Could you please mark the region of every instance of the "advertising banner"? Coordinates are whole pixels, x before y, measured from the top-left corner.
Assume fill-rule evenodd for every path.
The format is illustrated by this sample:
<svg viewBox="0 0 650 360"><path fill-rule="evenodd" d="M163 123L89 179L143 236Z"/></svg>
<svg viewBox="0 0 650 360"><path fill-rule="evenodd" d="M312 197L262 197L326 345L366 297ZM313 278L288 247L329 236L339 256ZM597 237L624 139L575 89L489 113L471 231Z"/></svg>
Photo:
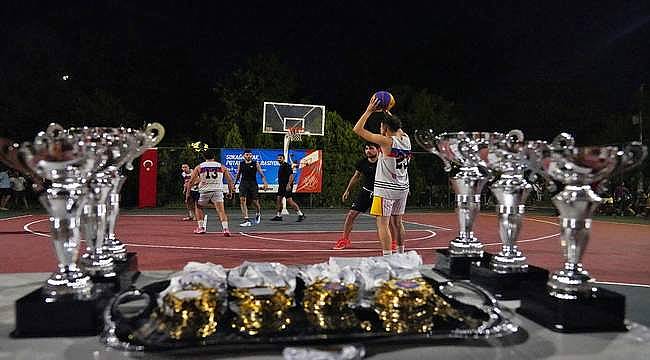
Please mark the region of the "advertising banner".
<svg viewBox="0 0 650 360"><path fill-rule="evenodd" d="M289 152L289 158L287 161L291 163L294 170L294 192L299 193L317 193L322 191L322 150L291 149ZM257 161L265 175L270 188L265 192L277 192L278 184L278 174L279 164L277 161L277 155L283 153L283 149L251 149L253 155L253 159ZM243 159L243 149L222 148L220 152L221 153L220 162L227 167L231 175L236 179L238 165ZM263 191L262 187L263 182L259 173L256 180L260 186L260 191ZM238 183L236 187L238 193Z"/></svg>

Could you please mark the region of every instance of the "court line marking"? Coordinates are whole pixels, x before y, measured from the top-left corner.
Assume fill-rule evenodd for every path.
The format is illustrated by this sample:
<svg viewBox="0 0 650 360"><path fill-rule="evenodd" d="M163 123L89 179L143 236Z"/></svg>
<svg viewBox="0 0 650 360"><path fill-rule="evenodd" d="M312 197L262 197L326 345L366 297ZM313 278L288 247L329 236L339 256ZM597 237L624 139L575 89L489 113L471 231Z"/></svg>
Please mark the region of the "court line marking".
<svg viewBox="0 0 650 360"><path fill-rule="evenodd" d="M29 214L25 214L27 215L22 215L10 217L4 218L0 218L0 221L4 221L16 219L27 217L31 217L33 215Z"/></svg>
<svg viewBox="0 0 650 360"><path fill-rule="evenodd" d="M41 222L49 220L47 219L41 219L30 222L24 225L23 229L32 234L46 237L50 237L50 234L41 233L30 229L29 226ZM516 241L519 243L539 241L558 236L561 234L556 232L556 234L546 235L530 239L524 239ZM444 249L448 246L442 246L438 247L410 248L413 250L429 250ZM286 249L287 250L277 249L280 251L294 251L298 252L309 251L327 251L315 249L313 250L308 250ZM297 240L286 239L277 241L298 242L314 242L316 241ZM501 245L501 242L497 242L493 243L484 243L483 246L488 246ZM279 234L286 233L288 232L264 232L267 234ZM272 250L270 249L252 249L248 251ZM206 234L221 234L221 232L209 232ZM213 248L216 250L226 250L229 248ZM431 230L426 230L410 229L413 231L429 231ZM141 244L127 244L125 245L145 246ZM244 236L248 236L248 234L241 232L238 233ZM238 249L232 251L243 251L247 249ZM311 231L303 231L300 233L308 233ZM212 248L196 248L199 249L214 249ZM434 235L430 237L438 235L431 231ZM373 231L371 230L360 230L363 231ZM163 248L163 245L156 245ZM147 245L146 247L156 247ZM337 233L334 231L330 231L328 232ZM199 237L202 235L194 235ZM340 250L332 250L335 251L342 251ZM326 243L332 243L330 241Z"/></svg>
<svg viewBox="0 0 650 360"><path fill-rule="evenodd" d="M275 241L292 242L315 243L324 243L331 244L333 240L308 240L290 239L286 239L267 237L257 235L243 232L239 232L240 235L247 237L265 240ZM426 236L418 237L410 239L404 239L407 241L414 241L427 239L435 237L437 235L434 231L428 230L424 230L413 229L405 231L415 231L426 232L430 233ZM368 243L377 244L378 240L355 241L356 244L363 243ZM334 231L318 231L321 233L339 233ZM310 231L304 231L301 233L313 233ZM357 231L360 232L369 232L368 230ZM370 230L370 232L375 232L375 231ZM209 232L212 233L219 233L217 232ZM279 232L280 234L286 232Z"/></svg>

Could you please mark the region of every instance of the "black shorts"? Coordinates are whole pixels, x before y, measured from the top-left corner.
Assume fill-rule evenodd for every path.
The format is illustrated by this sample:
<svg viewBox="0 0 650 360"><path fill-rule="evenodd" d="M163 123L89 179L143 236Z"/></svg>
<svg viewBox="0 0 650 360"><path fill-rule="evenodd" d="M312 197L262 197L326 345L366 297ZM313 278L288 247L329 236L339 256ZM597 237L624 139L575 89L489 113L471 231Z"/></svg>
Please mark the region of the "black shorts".
<svg viewBox="0 0 650 360"><path fill-rule="evenodd" d="M372 192L362 188L359 192L356 198L353 202L351 206L351 210L359 211L359 212L363 213L369 210L372 204L373 199Z"/></svg>
<svg viewBox="0 0 650 360"><path fill-rule="evenodd" d="M11 188L0 188L0 195L4 196L5 195L11 195L13 192Z"/></svg>
<svg viewBox="0 0 650 360"><path fill-rule="evenodd" d="M285 184L280 183L278 189L277 196L279 197L292 198L292 190L287 191L286 189L288 184L285 183Z"/></svg>
<svg viewBox="0 0 650 360"><path fill-rule="evenodd" d="M197 202L200 196L200 195L199 191L191 190L190 193L190 197L193 201Z"/></svg>
<svg viewBox="0 0 650 360"><path fill-rule="evenodd" d="M255 200L257 199L258 191L258 186L257 182L247 181L245 182L240 182L239 189L239 196L241 197L245 197L250 200Z"/></svg>

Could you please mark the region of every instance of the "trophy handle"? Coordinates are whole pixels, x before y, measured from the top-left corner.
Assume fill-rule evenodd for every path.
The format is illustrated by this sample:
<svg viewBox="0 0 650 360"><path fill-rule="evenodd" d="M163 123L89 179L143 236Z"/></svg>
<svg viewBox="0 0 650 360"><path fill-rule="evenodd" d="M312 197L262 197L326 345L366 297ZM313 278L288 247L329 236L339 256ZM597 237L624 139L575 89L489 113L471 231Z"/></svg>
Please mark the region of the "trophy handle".
<svg viewBox="0 0 650 360"><path fill-rule="evenodd" d="M60 124L56 123L50 123L48 127L45 132L47 136L54 138L60 137L65 131L65 130Z"/></svg>
<svg viewBox="0 0 650 360"><path fill-rule="evenodd" d="M152 123L148 123L144 131L147 134L149 143L147 147L152 147L158 144L163 138L165 134L165 130L162 124L157 122Z"/></svg>
<svg viewBox="0 0 650 360"><path fill-rule="evenodd" d="M437 149L436 144L436 136L431 128L427 130L415 130L415 139L418 144L424 149L442 160L444 165L444 170L447 172L451 171L452 166L450 162L444 157L441 154Z"/></svg>
<svg viewBox="0 0 650 360"><path fill-rule="evenodd" d="M515 144L523 143L524 139L524 135L522 131L518 129L514 129L507 133L507 134L505 138L505 141L509 149L515 150Z"/></svg>
<svg viewBox="0 0 650 360"><path fill-rule="evenodd" d="M551 148L554 150L562 150L567 149L574 146L575 145L575 141L573 136L567 133L559 133L554 139L551 144Z"/></svg>

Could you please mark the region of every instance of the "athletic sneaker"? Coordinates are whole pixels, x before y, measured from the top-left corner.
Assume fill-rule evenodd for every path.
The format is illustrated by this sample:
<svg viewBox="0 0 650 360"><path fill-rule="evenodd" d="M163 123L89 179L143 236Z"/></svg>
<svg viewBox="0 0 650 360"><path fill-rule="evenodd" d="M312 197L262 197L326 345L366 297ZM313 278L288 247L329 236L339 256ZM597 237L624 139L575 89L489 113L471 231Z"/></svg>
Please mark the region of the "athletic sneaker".
<svg viewBox="0 0 650 360"><path fill-rule="evenodd" d="M251 227L252 225L252 223L248 220L244 221L244 222L239 224L240 227Z"/></svg>
<svg viewBox="0 0 650 360"><path fill-rule="evenodd" d="M195 228L193 232L195 233L193 234L205 234L206 232L206 228L202 227L198 227L196 228Z"/></svg>
<svg viewBox="0 0 650 360"><path fill-rule="evenodd" d="M297 222L301 222L305 219L305 215L303 214L304 215L299 215L297 221Z"/></svg>
<svg viewBox="0 0 650 360"><path fill-rule="evenodd" d="M190 217L186 217L182 218L182 221L193 221L194 219Z"/></svg>
<svg viewBox="0 0 650 360"><path fill-rule="evenodd" d="M231 234L228 229L225 229L223 232L224 237L231 237Z"/></svg>
<svg viewBox="0 0 650 360"><path fill-rule="evenodd" d="M270 221L283 221L283 220L282 216L277 216L276 214L276 216L270 219Z"/></svg>
<svg viewBox="0 0 650 360"><path fill-rule="evenodd" d="M261 214L259 213L257 213L255 217L255 223L258 224L261 222Z"/></svg>
<svg viewBox="0 0 650 360"><path fill-rule="evenodd" d="M351 246L351 242L348 238L342 237L344 238L339 239L333 248L335 250L341 250Z"/></svg>
<svg viewBox="0 0 650 360"><path fill-rule="evenodd" d="M391 249L393 252L397 251L397 243L395 239L392 239L391 245Z"/></svg>

